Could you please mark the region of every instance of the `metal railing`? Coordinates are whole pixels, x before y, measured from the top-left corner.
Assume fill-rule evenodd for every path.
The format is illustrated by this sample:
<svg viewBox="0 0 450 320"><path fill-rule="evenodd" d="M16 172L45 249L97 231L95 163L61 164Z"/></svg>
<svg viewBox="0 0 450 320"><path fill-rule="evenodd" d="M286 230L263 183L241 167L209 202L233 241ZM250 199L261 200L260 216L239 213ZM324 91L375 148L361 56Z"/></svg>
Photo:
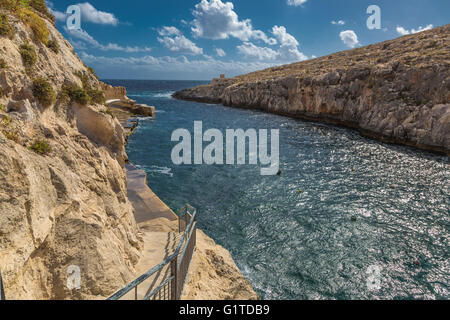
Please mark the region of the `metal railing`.
<svg viewBox="0 0 450 320"><path fill-rule="evenodd" d="M184 232L175 251L161 263L138 278L122 289L110 296L107 300L118 300L122 298L126 298L131 299L128 295L134 291L134 300L138 300L138 287L145 285L145 280L150 280L160 274L165 273L159 285L155 289L154 286L155 279L150 285L145 294L142 300L179 300L181 297L191 261L196 245L197 217L197 211L192 207L187 205L179 212L179 232Z"/></svg>
<svg viewBox="0 0 450 320"><path fill-rule="evenodd" d="M187 227L190 222L190 220L193 216L196 210L191 206L188 203L187 205L178 211L179 231L180 234L184 232L185 232Z"/></svg>
<svg viewBox="0 0 450 320"><path fill-rule="evenodd" d="M2 300L6 300L4 292L4 290L2 278L1 271L0 273L0 301Z"/></svg>

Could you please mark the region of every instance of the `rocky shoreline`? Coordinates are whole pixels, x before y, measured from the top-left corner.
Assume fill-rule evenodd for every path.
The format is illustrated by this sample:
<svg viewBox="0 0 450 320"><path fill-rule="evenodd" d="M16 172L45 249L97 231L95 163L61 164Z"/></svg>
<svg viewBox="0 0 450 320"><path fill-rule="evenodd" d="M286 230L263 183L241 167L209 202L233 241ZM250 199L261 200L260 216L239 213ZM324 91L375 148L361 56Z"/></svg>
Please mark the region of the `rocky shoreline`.
<svg viewBox="0 0 450 320"><path fill-rule="evenodd" d="M216 79L210 84L177 92L172 96L177 99L225 105L230 107L255 109L271 113L307 120L331 123L359 130L362 135L389 143L401 144L450 155L450 63L448 55L450 24L432 30L373 45L331 55L316 59L268 69L229 79Z"/></svg>

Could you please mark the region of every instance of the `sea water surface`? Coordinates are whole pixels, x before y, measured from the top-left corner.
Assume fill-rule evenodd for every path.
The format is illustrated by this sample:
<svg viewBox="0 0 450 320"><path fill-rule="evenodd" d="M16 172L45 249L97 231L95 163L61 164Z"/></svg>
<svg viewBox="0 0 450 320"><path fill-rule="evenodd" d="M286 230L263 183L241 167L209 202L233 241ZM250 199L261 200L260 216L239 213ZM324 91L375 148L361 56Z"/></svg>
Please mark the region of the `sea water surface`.
<svg viewBox="0 0 450 320"><path fill-rule="evenodd" d="M367 139L352 130L318 123L307 122L259 112L191 102L178 101L171 98L171 94L177 90L203 84L195 81L117 81L109 80L109 84L126 86L130 98L157 107L157 120L142 120L139 127L127 146L130 161L146 171L150 187L175 211L188 202L197 208L199 213L199 227L221 245L230 251L238 266L263 299L450 299L450 220L449 215L450 193L450 169L448 157L436 155L407 147L390 145ZM171 163L171 150L177 144L170 141L174 129L183 128L192 131L196 120L202 120L204 129L280 129L280 162L281 176L260 176L260 166L247 165L241 166L176 166Z"/></svg>

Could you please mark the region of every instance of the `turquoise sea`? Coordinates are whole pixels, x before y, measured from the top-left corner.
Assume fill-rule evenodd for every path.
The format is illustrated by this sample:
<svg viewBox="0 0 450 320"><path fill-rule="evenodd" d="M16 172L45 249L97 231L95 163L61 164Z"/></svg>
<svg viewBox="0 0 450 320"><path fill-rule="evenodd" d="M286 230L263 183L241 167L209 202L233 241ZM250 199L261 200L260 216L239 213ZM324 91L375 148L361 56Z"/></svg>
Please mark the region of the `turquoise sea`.
<svg viewBox="0 0 450 320"><path fill-rule="evenodd" d="M147 172L150 186L174 211L188 203L196 207L199 213L199 227L220 244L230 251L238 266L251 283L262 299L450 299L450 163L448 157L433 154L402 146L389 145L362 137L358 132L344 128L312 122L307 122L255 111L173 100L170 95L176 91L203 83L192 81L151 81L107 80L109 84L126 86L130 98L157 108L157 119L141 121L127 148L130 161ZM170 141L174 129L185 128L192 132L196 120L202 120L204 129L280 129L280 162L281 176L260 176L260 166L249 165L237 166L174 166L171 160L171 150L177 144Z"/></svg>

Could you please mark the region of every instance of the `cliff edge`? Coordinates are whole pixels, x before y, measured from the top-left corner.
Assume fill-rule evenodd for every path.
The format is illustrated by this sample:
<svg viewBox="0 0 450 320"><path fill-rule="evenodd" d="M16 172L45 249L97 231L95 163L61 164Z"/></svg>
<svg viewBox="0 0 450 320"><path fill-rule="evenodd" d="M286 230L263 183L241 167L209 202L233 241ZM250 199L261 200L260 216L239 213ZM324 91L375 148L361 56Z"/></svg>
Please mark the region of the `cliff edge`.
<svg viewBox="0 0 450 320"><path fill-rule="evenodd" d="M125 165L126 160L124 131L117 119L108 114L100 84L92 69L88 68L75 54L72 47L56 29L46 8L42 1L30 1L27 7L24 1L0 0L0 265L7 299L92 299L107 296L134 278L136 264L141 257L142 241L133 214L133 209L127 197ZM80 285L79 290L69 290Z"/></svg>
<svg viewBox="0 0 450 320"><path fill-rule="evenodd" d="M131 114L155 116L155 109L128 99L125 88L110 86L99 81L93 70L85 65L77 56L72 47L57 30L43 0L0 0L0 270L7 300L76 299L104 299L133 280L142 273L162 261L163 256L155 260L154 252L165 252L167 243L153 241L164 230L162 240L168 239L168 234L175 234L177 223L164 218L156 219L149 225L137 225L135 216L139 216L135 199L128 197L125 147L127 134L115 114L120 111L126 122ZM193 276L188 285L189 297L218 299L223 298L239 298L252 299L257 297L247 280L242 276L228 252L199 231L199 250L194 254ZM158 198L157 205L168 209ZM155 215L155 210L148 210L145 214ZM202 250L207 243L207 252Z"/></svg>
<svg viewBox="0 0 450 320"><path fill-rule="evenodd" d="M449 42L450 24L435 29L385 42L334 54L316 59L268 69L229 79L217 79L210 84L174 93L174 98L209 103L221 103L227 106L257 109L268 112L311 120L335 123L358 129L365 135L388 142L399 143L437 152L450 153L450 69Z"/></svg>

